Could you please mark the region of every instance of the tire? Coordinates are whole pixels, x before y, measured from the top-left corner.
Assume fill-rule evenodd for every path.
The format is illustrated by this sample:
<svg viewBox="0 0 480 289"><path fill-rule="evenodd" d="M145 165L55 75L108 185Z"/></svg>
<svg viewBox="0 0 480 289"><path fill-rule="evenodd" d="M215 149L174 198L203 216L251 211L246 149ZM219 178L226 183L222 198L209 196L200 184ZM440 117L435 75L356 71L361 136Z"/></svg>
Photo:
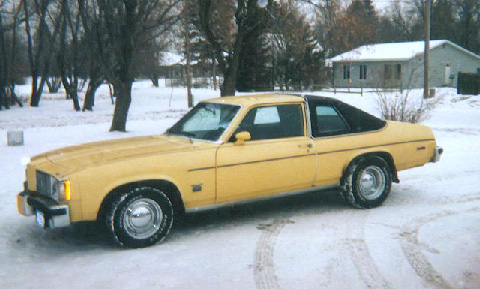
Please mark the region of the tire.
<svg viewBox="0 0 480 289"><path fill-rule="evenodd" d="M383 203L390 193L392 182L392 173L386 161L380 157L376 156L368 156L361 159L357 162L350 165L347 170L342 181L342 194L347 203L355 207L367 209L377 207Z"/></svg>
<svg viewBox="0 0 480 289"><path fill-rule="evenodd" d="M167 235L172 227L173 219L173 210L172 205L168 197L161 191L157 189L148 187L141 187L121 194L114 198L106 210L105 219L107 231L113 240L118 244L125 247L134 248L141 248L150 246L162 241Z"/></svg>

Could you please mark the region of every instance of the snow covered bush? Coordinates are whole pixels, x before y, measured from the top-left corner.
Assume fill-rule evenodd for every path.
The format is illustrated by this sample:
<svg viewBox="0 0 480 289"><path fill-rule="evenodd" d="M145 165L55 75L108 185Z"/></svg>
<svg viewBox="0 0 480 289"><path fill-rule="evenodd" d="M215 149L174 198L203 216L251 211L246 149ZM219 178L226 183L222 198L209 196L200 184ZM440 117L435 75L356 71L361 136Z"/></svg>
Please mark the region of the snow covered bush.
<svg viewBox="0 0 480 289"><path fill-rule="evenodd" d="M380 111L383 118L389 120L399 121L413 123L418 123L428 118L429 113L441 99L441 97L432 98L428 99L424 99L421 90L388 91L380 90L376 90L377 97L375 98L377 107Z"/></svg>

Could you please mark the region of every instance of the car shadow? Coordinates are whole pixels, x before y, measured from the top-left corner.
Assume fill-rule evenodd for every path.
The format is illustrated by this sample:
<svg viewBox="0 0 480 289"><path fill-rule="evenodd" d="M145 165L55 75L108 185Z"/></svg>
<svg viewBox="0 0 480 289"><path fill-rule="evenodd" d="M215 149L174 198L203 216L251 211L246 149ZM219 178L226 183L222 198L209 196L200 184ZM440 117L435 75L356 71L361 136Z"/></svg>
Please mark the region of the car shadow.
<svg viewBox="0 0 480 289"><path fill-rule="evenodd" d="M308 192L307 193L292 195L279 196L247 203L228 204L215 208L188 212L181 221L177 223L167 239L167 241L175 241L176 239L187 238L190 234L194 235L198 235L199 231L206 232L210 230L223 230L233 226L252 225L260 229L265 225L279 219L289 219L298 216L322 214L329 212L335 212L353 209L345 203L343 199L337 191Z"/></svg>
<svg viewBox="0 0 480 289"><path fill-rule="evenodd" d="M345 204L343 198L335 191L325 191L321 192L312 192L294 195L288 195L264 199L249 203L231 204L212 209L205 209L187 213L180 221L176 222L169 235L164 242L172 242L194 236L200 232L206 234L211 230L222 230L234 226L252 225L257 227L274 220L305 215L320 214L333 211L335 212L352 209ZM32 250L37 254L67 254L80 251L88 252L109 250L114 251L123 249L112 242L103 227L96 222L82 222L73 224L69 227L43 230L31 224L18 226L9 241L12 249Z"/></svg>

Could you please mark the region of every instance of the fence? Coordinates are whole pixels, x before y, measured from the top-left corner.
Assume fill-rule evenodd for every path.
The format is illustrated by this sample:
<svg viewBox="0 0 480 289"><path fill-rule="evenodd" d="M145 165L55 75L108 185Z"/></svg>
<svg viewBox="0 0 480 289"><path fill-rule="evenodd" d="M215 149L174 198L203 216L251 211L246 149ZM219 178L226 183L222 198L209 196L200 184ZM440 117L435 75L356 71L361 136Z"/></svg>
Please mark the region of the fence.
<svg viewBox="0 0 480 289"><path fill-rule="evenodd" d="M480 95L480 74L478 73L458 73L457 92L457 94Z"/></svg>

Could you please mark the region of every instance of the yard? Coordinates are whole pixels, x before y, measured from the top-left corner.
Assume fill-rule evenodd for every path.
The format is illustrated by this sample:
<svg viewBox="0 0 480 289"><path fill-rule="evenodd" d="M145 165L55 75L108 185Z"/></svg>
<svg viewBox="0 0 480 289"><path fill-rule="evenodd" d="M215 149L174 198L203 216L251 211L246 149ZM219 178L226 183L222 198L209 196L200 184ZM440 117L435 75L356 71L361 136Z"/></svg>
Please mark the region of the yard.
<svg viewBox="0 0 480 289"><path fill-rule="evenodd" d="M63 100L63 95L45 95L39 108L14 108L0 113L0 197L3 201L0 210L0 288L83 288L256 288L260 289L299 288L480 288L480 167L480 98L476 96L458 96L453 89L438 89L437 95L441 100L424 124L431 127L445 152L440 162L400 173L400 184L394 184L391 194L383 206L370 210L353 209L345 204L336 191L281 197L249 204L231 205L214 210L202 210L188 214L185 224L175 229L163 243L146 249L128 250L115 247L94 224L84 223L67 228L44 230L35 226L34 219L20 216L16 211L15 196L22 188L24 173L22 161L36 154L64 146L107 139L162 133L187 111L186 90L178 88L152 88L149 82L138 82L134 84L133 97L126 133L108 132L113 111L107 87L101 87L93 112L73 112L70 101ZM378 116L374 92L361 95L312 92L316 94L336 97ZM7 130L24 130L25 146L11 147L6 145ZM218 96L218 92L205 89L195 89L195 101ZM28 87L19 87L19 95L27 95Z"/></svg>

